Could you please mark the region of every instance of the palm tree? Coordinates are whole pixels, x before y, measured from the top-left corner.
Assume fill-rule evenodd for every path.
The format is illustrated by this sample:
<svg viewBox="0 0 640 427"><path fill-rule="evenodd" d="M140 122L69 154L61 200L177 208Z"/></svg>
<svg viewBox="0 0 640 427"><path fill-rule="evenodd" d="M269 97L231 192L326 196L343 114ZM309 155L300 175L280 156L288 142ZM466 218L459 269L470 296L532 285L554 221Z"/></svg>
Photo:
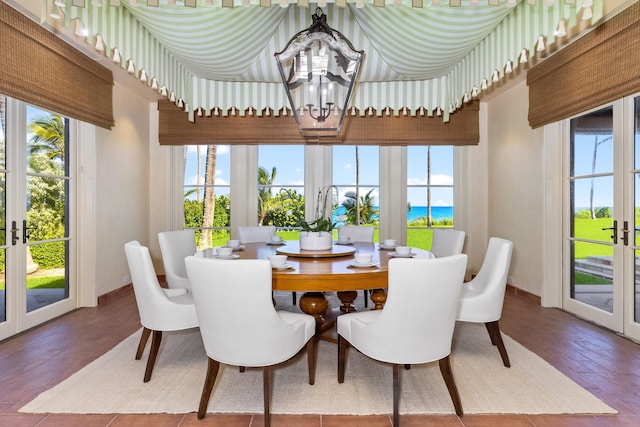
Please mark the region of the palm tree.
<svg viewBox="0 0 640 427"><path fill-rule="evenodd" d="M28 125L28 129L32 136L29 142L29 154L37 154L41 153L46 155L51 160L57 159L63 162L65 151L65 125L64 120L60 115L54 114L50 114L45 117L39 117L35 119Z"/></svg>
<svg viewBox="0 0 640 427"><path fill-rule="evenodd" d="M432 220L431 203L431 146L427 146L427 204L427 226L431 228L433 224Z"/></svg>
<svg viewBox="0 0 640 427"><path fill-rule="evenodd" d="M275 206L271 190L277 174L277 168L273 166L270 175L264 167L259 167L258 172L259 195L258 206L259 215L258 220L258 225L263 225L263 222L268 213L274 210L278 206Z"/></svg>
<svg viewBox="0 0 640 427"><path fill-rule="evenodd" d="M374 199L372 196L373 188L367 192L367 194L358 198L353 190L345 193L345 199L342 203L342 205L346 210L347 224L371 224L375 221L375 217L378 212L374 207Z"/></svg>
<svg viewBox="0 0 640 427"><path fill-rule="evenodd" d="M215 169L217 157L217 145L208 145L205 170L205 179L204 200L202 224L202 233L200 239L199 245L206 248L212 246L212 231L215 209L215 193L214 189L215 177Z"/></svg>
<svg viewBox="0 0 640 427"><path fill-rule="evenodd" d="M355 145L355 149L356 169L356 192L359 194L359 160L359 152L358 145ZM355 203L356 207L356 212L360 212L359 198L356 197ZM355 225L360 225L360 217L358 214L355 219Z"/></svg>

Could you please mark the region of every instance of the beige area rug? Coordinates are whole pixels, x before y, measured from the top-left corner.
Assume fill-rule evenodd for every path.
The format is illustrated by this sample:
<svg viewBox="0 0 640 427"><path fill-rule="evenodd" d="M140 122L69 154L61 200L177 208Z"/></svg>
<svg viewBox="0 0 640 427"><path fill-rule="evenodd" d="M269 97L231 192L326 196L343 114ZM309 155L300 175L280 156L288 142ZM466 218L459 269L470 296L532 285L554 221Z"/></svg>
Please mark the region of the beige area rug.
<svg viewBox="0 0 640 427"><path fill-rule="evenodd" d="M135 361L134 356L140 333L130 336L109 352L53 388L43 393L19 410L30 413L189 413L197 410L206 370L206 357L198 329L173 333L165 333L151 382L142 383L148 349L141 361ZM542 414L582 413L586 414L617 412L601 401L540 358L507 336L503 336L513 367L505 368L483 325L458 324L451 361L465 414L497 413ZM387 414L392 412L392 366L368 359L353 349L349 350L344 384L337 384L337 345L322 341L318 345L318 362L315 386L308 385L305 353L273 370L272 413L291 414ZM401 385L400 412L404 414L453 414L454 410L436 362L401 370ZM213 413L262 413L262 373L260 369L248 369L242 374L236 367L222 365L207 411Z"/></svg>

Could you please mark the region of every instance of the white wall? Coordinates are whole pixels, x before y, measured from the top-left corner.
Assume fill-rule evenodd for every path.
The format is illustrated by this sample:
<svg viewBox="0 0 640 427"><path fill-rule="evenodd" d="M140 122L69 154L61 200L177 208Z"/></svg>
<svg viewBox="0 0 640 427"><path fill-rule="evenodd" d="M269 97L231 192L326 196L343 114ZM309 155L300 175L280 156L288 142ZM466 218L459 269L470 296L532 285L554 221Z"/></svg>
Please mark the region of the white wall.
<svg viewBox="0 0 640 427"><path fill-rule="evenodd" d="M543 272L543 226L544 175L543 160L543 129L532 130L528 123L528 88L524 81L501 93L485 105L487 109L487 139L488 207L487 228L489 237L494 236L505 238L514 241L514 246L510 274L514 286L536 295L541 295Z"/></svg>
<svg viewBox="0 0 640 427"><path fill-rule="evenodd" d="M113 95L115 125L112 130L96 129L96 163L95 226L96 230L95 271L97 295L102 295L119 288L128 282L129 271L124 254L123 244L131 240L139 240L144 246L149 244L149 229L148 225L150 216L149 203L149 102L134 95L116 82Z"/></svg>

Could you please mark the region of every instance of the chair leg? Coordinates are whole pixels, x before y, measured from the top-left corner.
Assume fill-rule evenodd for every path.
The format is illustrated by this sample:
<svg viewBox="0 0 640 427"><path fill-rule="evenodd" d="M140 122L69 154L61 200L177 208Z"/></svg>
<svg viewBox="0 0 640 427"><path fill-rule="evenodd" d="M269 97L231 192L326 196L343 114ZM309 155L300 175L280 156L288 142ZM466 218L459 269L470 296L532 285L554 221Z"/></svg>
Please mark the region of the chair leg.
<svg viewBox="0 0 640 427"><path fill-rule="evenodd" d="M152 336L151 347L148 359L144 377L143 382L147 382L151 379L152 373L155 363L159 348L162 338L162 331L158 331L154 330Z"/></svg>
<svg viewBox="0 0 640 427"><path fill-rule="evenodd" d="M292 303L295 307L297 300L296 292L292 292Z"/></svg>
<svg viewBox="0 0 640 427"><path fill-rule="evenodd" d="M348 343L341 335L338 335L338 383L344 383L345 371L346 354Z"/></svg>
<svg viewBox="0 0 640 427"><path fill-rule="evenodd" d="M199 419L204 419L208 405L210 398L217 376L219 369L219 363L211 358L208 358L208 365L207 372L200 401L197 417Z"/></svg>
<svg viewBox="0 0 640 427"><path fill-rule="evenodd" d="M499 327L499 321L494 321L492 322L486 322L485 325L489 333L492 343L497 346L502 359L503 363L505 367L510 367L510 363L507 352L502 339Z"/></svg>
<svg viewBox="0 0 640 427"><path fill-rule="evenodd" d="M270 427L270 409L269 411L270 403L270 391L271 393L270 384L270 369L268 365L263 368L263 382L264 404L264 423L265 427Z"/></svg>
<svg viewBox="0 0 640 427"><path fill-rule="evenodd" d="M463 410L461 402L454 379L451 368L450 364L449 355L439 360L439 365L441 373L447 387L455 409L456 415L463 416Z"/></svg>
<svg viewBox="0 0 640 427"><path fill-rule="evenodd" d="M139 343L135 357L135 360L140 360L149 337L151 330L145 327L143 327L143 329Z"/></svg>
<svg viewBox="0 0 640 427"><path fill-rule="evenodd" d="M399 364L393 364L393 427L399 427L400 423L399 416L399 397L400 393L399 380Z"/></svg>
<svg viewBox="0 0 640 427"><path fill-rule="evenodd" d="M368 293L369 293L367 289L363 290L364 298L364 307L367 308L368 306L368 299L369 301Z"/></svg>
<svg viewBox="0 0 640 427"><path fill-rule="evenodd" d="M309 384L313 386L315 382L316 366L316 359L315 340L313 336L307 343L306 346L308 362L308 368Z"/></svg>

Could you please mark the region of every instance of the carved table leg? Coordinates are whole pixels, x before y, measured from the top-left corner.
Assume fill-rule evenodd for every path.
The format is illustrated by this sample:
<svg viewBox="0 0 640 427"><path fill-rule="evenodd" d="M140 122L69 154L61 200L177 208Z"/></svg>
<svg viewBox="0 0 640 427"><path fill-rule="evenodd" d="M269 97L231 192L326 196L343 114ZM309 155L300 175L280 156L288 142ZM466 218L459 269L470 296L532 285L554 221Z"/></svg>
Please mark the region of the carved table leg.
<svg viewBox="0 0 640 427"><path fill-rule="evenodd" d="M338 297L342 303L340 307L340 312L347 313L357 311L357 309L352 305L358 295L357 291L338 291L337 294Z"/></svg>
<svg viewBox="0 0 640 427"><path fill-rule="evenodd" d="M316 330L318 331L323 322L323 315L328 307L328 303L323 293L319 292L306 292L299 300L299 306L304 313L312 315L316 320Z"/></svg>
<svg viewBox="0 0 640 427"><path fill-rule="evenodd" d="M371 300L374 304L374 310L377 310L382 309L386 301L386 293L384 289L378 288L380 289L374 289L371 293Z"/></svg>

